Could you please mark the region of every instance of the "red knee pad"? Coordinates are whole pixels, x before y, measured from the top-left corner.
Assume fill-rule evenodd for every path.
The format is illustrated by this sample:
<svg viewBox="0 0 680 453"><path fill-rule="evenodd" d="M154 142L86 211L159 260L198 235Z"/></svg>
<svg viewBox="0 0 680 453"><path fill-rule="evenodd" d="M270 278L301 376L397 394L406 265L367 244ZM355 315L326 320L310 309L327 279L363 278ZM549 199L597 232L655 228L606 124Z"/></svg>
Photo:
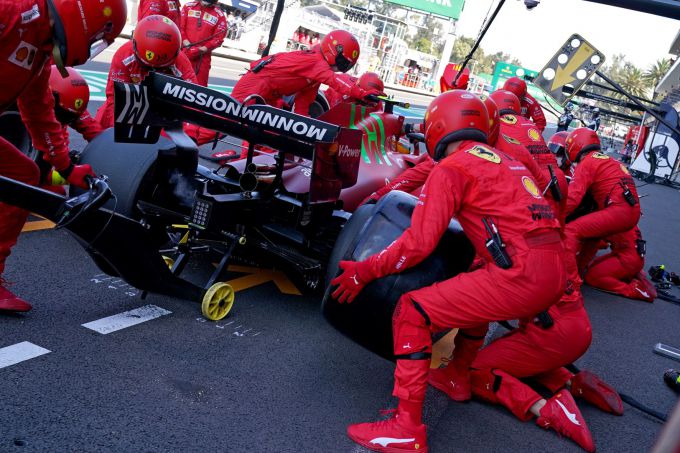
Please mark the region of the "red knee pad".
<svg viewBox="0 0 680 453"><path fill-rule="evenodd" d="M425 359L431 357L432 347L432 343L429 317L425 312L408 294L404 294L399 300L395 308L392 323L393 327L394 349L394 353L397 359L416 360Z"/></svg>

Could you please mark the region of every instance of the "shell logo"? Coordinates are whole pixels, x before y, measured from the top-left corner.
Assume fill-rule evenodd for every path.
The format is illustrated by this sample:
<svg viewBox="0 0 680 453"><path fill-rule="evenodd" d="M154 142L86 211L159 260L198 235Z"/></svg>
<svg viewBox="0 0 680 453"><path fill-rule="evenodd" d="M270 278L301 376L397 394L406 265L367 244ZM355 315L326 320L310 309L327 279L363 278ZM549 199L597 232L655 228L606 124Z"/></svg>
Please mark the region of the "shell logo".
<svg viewBox="0 0 680 453"><path fill-rule="evenodd" d="M533 179L527 176L523 176L522 179L522 184L525 189L532 197L541 199L541 195L539 190L536 184L533 180Z"/></svg>
<svg viewBox="0 0 680 453"><path fill-rule="evenodd" d="M529 129L528 134L529 138L534 141L540 141L541 137L540 133L535 129L531 128L533 129Z"/></svg>
<svg viewBox="0 0 680 453"><path fill-rule="evenodd" d="M147 50L145 54L146 59L147 61L151 61L153 60L155 56L154 52Z"/></svg>

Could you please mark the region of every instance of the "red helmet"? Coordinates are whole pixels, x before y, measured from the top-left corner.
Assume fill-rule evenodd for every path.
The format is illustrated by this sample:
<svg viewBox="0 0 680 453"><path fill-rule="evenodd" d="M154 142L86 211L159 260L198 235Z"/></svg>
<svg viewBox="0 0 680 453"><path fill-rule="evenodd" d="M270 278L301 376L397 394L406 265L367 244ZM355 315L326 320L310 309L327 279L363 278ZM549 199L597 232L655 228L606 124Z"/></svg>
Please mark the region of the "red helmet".
<svg viewBox="0 0 680 453"><path fill-rule="evenodd" d="M335 30L328 33L323 39L320 44L321 52L324 58L330 66L335 66L339 72L346 72L354 66L360 54L360 46L356 38L350 33L344 30Z"/></svg>
<svg viewBox="0 0 680 453"><path fill-rule="evenodd" d="M569 134L569 131L562 131L554 134L550 139L548 143L548 146L551 151L556 157L561 166L565 161L566 151L565 153L566 144L566 140Z"/></svg>
<svg viewBox="0 0 680 453"><path fill-rule="evenodd" d="M50 74L49 85L55 99L55 114L58 120L63 124L67 124L80 117L86 111L90 96L89 87L86 81L78 71L72 68L66 68L68 75L66 78L62 77L55 66L53 66Z"/></svg>
<svg viewBox="0 0 680 453"><path fill-rule="evenodd" d="M517 96L521 100L526 95L527 91L527 87L526 82L522 79L518 77L512 77L507 80L504 84L503 89L511 92Z"/></svg>
<svg viewBox="0 0 680 453"><path fill-rule="evenodd" d="M460 65L458 64L449 63L445 68L444 72L440 80L440 85L441 93L455 89L460 89L465 90L468 86L470 72L468 68L464 68L454 86L453 82L459 71L460 73Z"/></svg>
<svg viewBox="0 0 680 453"><path fill-rule="evenodd" d="M140 61L147 66L154 68L160 68L169 66L173 64L180 51L181 41L180 31L173 21L166 17L161 15L152 15L146 17L139 22L133 33L132 41L135 54Z"/></svg>
<svg viewBox="0 0 680 453"><path fill-rule="evenodd" d="M489 130L487 143L493 146L495 145L498 139L500 128L500 116L498 107L495 101L491 97L484 95L480 96L480 98L483 102L487 110L489 118Z"/></svg>
<svg viewBox="0 0 680 453"><path fill-rule="evenodd" d="M371 90L377 90L382 93L384 90L384 84L379 75L373 72L367 72L362 74L358 80L357 85L364 90L368 91Z"/></svg>
<svg viewBox="0 0 680 453"><path fill-rule="evenodd" d="M500 89L502 90L497 90L490 94L491 99L493 99L497 106L499 111L499 115L512 114L518 115L521 110L521 105L519 99L515 94L508 90Z"/></svg>
<svg viewBox="0 0 680 453"><path fill-rule="evenodd" d="M122 30L125 24L127 16L127 9L126 0L47 0L50 16L53 22L53 39L55 43L53 55L55 62L62 74L66 76L65 66L76 66L84 63L90 58L95 56L112 43Z"/></svg>
<svg viewBox="0 0 680 453"><path fill-rule="evenodd" d="M592 151L596 151L600 150L601 144L597 133L592 129L581 127L570 132L566 140L566 156L570 164L579 161L583 154Z"/></svg>
<svg viewBox="0 0 680 453"><path fill-rule="evenodd" d="M433 159L438 161L444 157L447 145L453 142L463 140L472 140L486 143L489 132L489 118L487 110L482 100L473 94L463 90L452 90L437 96L429 105L424 117L425 131L425 140L427 151Z"/></svg>

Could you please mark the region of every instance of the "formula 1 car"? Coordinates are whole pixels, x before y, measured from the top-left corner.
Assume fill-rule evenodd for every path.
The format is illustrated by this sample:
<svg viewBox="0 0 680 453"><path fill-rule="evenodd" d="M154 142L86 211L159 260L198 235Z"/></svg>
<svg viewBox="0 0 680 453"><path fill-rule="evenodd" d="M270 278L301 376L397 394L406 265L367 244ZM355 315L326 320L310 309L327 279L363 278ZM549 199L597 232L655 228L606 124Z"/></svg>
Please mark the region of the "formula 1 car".
<svg viewBox="0 0 680 453"><path fill-rule="evenodd" d="M211 320L222 319L230 310L234 300L233 289L221 281L229 263L235 261L285 268L290 278L309 289L321 288L328 259L344 223L361 200L411 164L416 164L423 156L408 156L394 151L404 119L389 112L393 102L386 100L385 112L369 112L364 106L340 105L315 120L261 104L242 104L217 91L158 74L150 74L141 85L116 84L115 127L100 134L86 148L79 159L109 178L93 180L92 189L68 200L48 192L0 177L0 200L26 208L72 231L101 269L143 291L202 301L202 313ZM249 142L247 159L211 168L199 164L198 147L181 131L184 120ZM217 254L220 262L205 285L200 286L179 277L190 257L197 253ZM384 136L381 142L363 138L365 129ZM256 154L257 144L277 151L271 154Z"/></svg>

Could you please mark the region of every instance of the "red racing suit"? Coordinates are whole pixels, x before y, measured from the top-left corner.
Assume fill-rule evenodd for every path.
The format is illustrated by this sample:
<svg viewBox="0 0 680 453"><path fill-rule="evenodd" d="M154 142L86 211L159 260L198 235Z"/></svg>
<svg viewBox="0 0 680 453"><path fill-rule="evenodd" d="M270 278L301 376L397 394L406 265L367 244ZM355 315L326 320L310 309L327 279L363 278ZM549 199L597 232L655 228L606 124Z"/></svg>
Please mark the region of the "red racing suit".
<svg viewBox="0 0 680 453"><path fill-rule="evenodd" d="M534 175L541 190L551 202L560 222L564 223L568 186L564 173L560 170L555 156L547 146L540 132L534 123L517 115L507 114L500 118L500 132L496 147L522 162ZM562 197L560 202L554 201L551 190L546 190L551 178L548 166L551 166L556 177ZM523 148L528 152L537 165L532 164L527 162L526 153L516 148Z"/></svg>
<svg viewBox="0 0 680 453"><path fill-rule="evenodd" d="M547 122L544 114L542 108L536 99L534 98L527 92L521 100L520 98L521 106L521 115L527 119L531 119L540 130L542 133L547 124Z"/></svg>
<svg viewBox="0 0 680 453"><path fill-rule="evenodd" d="M428 156L426 159L414 166L406 170L373 194L368 197L377 201L385 195L393 190L400 190L408 193L413 191L422 186L427 179L431 171L435 167L436 162Z"/></svg>
<svg viewBox="0 0 680 453"><path fill-rule="evenodd" d="M643 247L640 243L643 239L638 226L631 230L614 235L605 240L610 243L611 252L598 257L589 265L584 279L587 284L598 289L620 295L624 297L652 302L657 296L655 287L647 278L643 270L644 266Z"/></svg>
<svg viewBox="0 0 680 453"><path fill-rule="evenodd" d="M565 229L565 247L570 254L577 256L581 251L584 241L596 239L602 239L631 230L637 225L640 217L640 205L634 181L630 175L626 167L616 160L599 152L591 152L583 157L576 167L569 189L566 211L567 216L578 207L587 192L592 196L597 206L597 210L566 224ZM568 277L575 282L580 281L577 269L573 269L572 274ZM626 191L630 192L628 198L624 195Z"/></svg>
<svg viewBox="0 0 680 453"><path fill-rule="evenodd" d="M140 0L139 2L137 22L150 15L161 15L169 18L180 28L180 4L179 0Z"/></svg>
<svg viewBox="0 0 680 453"><path fill-rule="evenodd" d="M256 94L264 98L266 104L274 104L284 96L296 94L294 110L298 114L308 115L310 105L314 100L319 88L322 83L327 85L341 96L357 97L362 90L355 84L346 81L344 76L333 72L319 50L317 47L311 50L305 50L281 53L253 62L249 71L241 77L234 87L231 96L240 102L252 94ZM268 58L272 60L256 73L251 70Z"/></svg>
<svg viewBox="0 0 680 453"><path fill-rule="evenodd" d="M85 140L89 142L101 132L104 131L100 123L93 118L87 110L82 115L71 123L63 126L64 139L68 147L69 144L68 125L82 135Z"/></svg>
<svg viewBox="0 0 680 453"><path fill-rule="evenodd" d="M196 75L198 84L207 86L211 64L211 52L222 45L227 32L227 20L221 8L216 5L202 5L200 1L190 1L182 7L181 15L180 30L183 40L187 40L192 44L183 51L189 59ZM208 52L201 52L200 47L206 47Z"/></svg>
<svg viewBox="0 0 680 453"><path fill-rule="evenodd" d="M329 87L323 92L331 108L340 103L348 100L350 96L341 94L334 89ZM357 84L358 78L342 73L344 74L338 74L337 77L343 80L347 84Z"/></svg>
<svg viewBox="0 0 680 453"><path fill-rule="evenodd" d="M70 167L69 150L64 141L61 124L56 120L54 113L54 98L49 87L49 79L51 67L48 63L53 49L52 33L46 0L0 0L0 72L3 78L2 90L0 90L0 113L16 101L22 118L28 130L35 148L42 152L44 159L60 170ZM15 179L35 186L40 178L37 166L6 140L0 137L0 175ZM22 229L28 213L15 207L0 203L0 275L4 270L5 262Z"/></svg>
<svg viewBox="0 0 680 453"><path fill-rule="evenodd" d="M561 301L552 307L548 311L555 325L546 329L536 322L521 321L518 329L512 331L482 349L471 364L470 377L473 395L488 402L503 405L522 421L527 421L533 417L529 409L543 397L519 379L531 377L555 392L574 376L562 367L573 362L584 354L590 345L592 337L591 325L581 297L572 301Z"/></svg>
<svg viewBox="0 0 680 453"><path fill-rule="evenodd" d="M106 101L99 109L96 115L96 119L104 129L114 126L114 82L139 83L148 75L151 69L139 62L134 53L132 41L128 41L116 51L111 61L109 75L106 88ZM174 63L168 67L156 70L158 72L174 76L196 84L196 78L188 58L182 53L180 53Z"/></svg>
<svg viewBox="0 0 680 453"><path fill-rule="evenodd" d="M370 257L361 266L370 269L371 277L377 278L402 271L416 265L432 253L447 228L452 217L456 217L484 263L480 268L402 295L395 309L393 320L394 348L397 361L393 394L399 398L419 403L424 400L432 346L431 333L454 327L474 331L494 320L530 318L548 308L558 301L564 290L565 281L564 258L558 223L550 207L537 190L530 173L524 166L509 162L507 157L488 146L471 141L463 141L455 152L438 163L431 172L424 186L413 214L411 225L402 235L383 251ZM507 246L506 250L513 264L505 270L496 264L485 246L487 239L483 219L493 223ZM475 355L474 351L468 355L468 367Z"/></svg>

